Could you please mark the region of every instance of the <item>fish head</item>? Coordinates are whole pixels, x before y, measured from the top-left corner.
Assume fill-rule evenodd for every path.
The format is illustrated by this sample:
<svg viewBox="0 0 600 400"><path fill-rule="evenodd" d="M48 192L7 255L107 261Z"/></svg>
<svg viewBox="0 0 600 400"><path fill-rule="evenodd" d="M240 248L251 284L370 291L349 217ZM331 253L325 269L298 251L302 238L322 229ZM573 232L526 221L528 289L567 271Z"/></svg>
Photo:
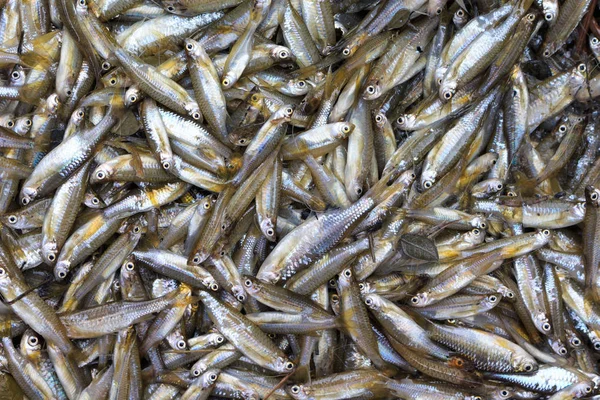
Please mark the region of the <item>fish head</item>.
<svg viewBox="0 0 600 400"><path fill-rule="evenodd" d="M293 399L298 399L296 400L304 399L308 399L309 397L309 393L308 388L301 384L294 384L296 385L289 386L286 391Z"/></svg>
<svg viewBox="0 0 600 400"><path fill-rule="evenodd" d="M536 361L532 357L527 354L514 354L511 361L511 365L516 372L532 373L538 370L538 365Z"/></svg>
<svg viewBox="0 0 600 400"><path fill-rule="evenodd" d="M257 279L261 281L270 283L275 284L281 279L281 273L278 272L274 270L275 266L270 266L266 265L268 266L262 266L260 270L256 276Z"/></svg>
<svg viewBox="0 0 600 400"><path fill-rule="evenodd" d="M396 121L399 128L404 129L410 129L415 125L416 121L416 116L413 114L403 114L398 117Z"/></svg>
<svg viewBox="0 0 600 400"><path fill-rule="evenodd" d="M217 380L218 379L219 371L218 369L210 369L212 370L208 370L203 374L202 379L202 387L204 388L208 388L214 384Z"/></svg>
<svg viewBox="0 0 600 400"><path fill-rule="evenodd" d="M435 182L437 177L437 172L436 172L432 170L424 170L421 175L420 183L423 190L427 190L431 188Z"/></svg>
<svg viewBox="0 0 600 400"><path fill-rule="evenodd" d="M378 310L381 308L382 304L382 300L379 296L372 294L368 295L364 297L364 302L367 307L374 310Z"/></svg>
<svg viewBox="0 0 600 400"><path fill-rule="evenodd" d="M442 80L442 84L440 85L439 92L440 99L443 101L447 101L451 100L455 93L457 88L457 83L456 81L448 80Z"/></svg>
<svg viewBox="0 0 600 400"><path fill-rule="evenodd" d="M272 218L263 218L260 222L260 228L262 232L269 241L274 242L276 239L276 232L274 227L275 225Z"/></svg>
<svg viewBox="0 0 600 400"><path fill-rule="evenodd" d="M423 293L418 293L410 299L411 305L418 307L422 307L428 305L430 301L430 300L427 293L425 292L421 292Z"/></svg>

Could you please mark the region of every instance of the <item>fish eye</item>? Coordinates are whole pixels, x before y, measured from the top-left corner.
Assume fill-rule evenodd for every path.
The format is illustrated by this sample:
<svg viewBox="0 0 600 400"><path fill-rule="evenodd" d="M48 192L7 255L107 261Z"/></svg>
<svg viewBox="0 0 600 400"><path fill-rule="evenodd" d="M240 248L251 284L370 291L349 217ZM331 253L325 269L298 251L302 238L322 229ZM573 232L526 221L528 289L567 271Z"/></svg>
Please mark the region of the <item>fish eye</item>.
<svg viewBox="0 0 600 400"><path fill-rule="evenodd" d="M595 200L594 201L598 199L598 194L594 192L594 194L593 192L590 196L591 200Z"/></svg>
<svg viewBox="0 0 600 400"><path fill-rule="evenodd" d="M129 271L133 271L135 267L134 263L132 262L127 262L125 266L126 270Z"/></svg>
<svg viewBox="0 0 600 400"><path fill-rule="evenodd" d="M506 293L508 294L506 294L508 298L514 298L515 296L514 292L510 291L508 292Z"/></svg>
<svg viewBox="0 0 600 400"><path fill-rule="evenodd" d="M566 355L567 353L567 349L563 347L559 350L559 353L562 355Z"/></svg>
<svg viewBox="0 0 600 400"><path fill-rule="evenodd" d="M360 187L356 189L356 193L359 195L361 195L363 191L361 187Z"/></svg>
<svg viewBox="0 0 600 400"><path fill-rule="evenodd" d="M35 336L30 336L28 339L28 344L31 346L36 346L38 343L38 338Z"/></svg>
<svg viewBox="0 0 600 400"><path fill-rule="evenodd" d="M542 232L542 233L544 236L548 236L550 235L550 231L548 229L544 229Z"/></svg>
<svg viewBox="0 0 600 400"><path fill-rule="evenodd" d="M442 13L442 9L441 8L437 8L435 13L437 14L435 15L440 15Z"/></svg>
<svg viewBox="0 0 600 400"><path fill-rule="evenodd" d="M209 377L208 377L211 382L215 382L217 379L218 378L216 374L212 373L214 374L210 374Z"/></svg>
<svg viewBox="0 0 600 400"><path fill-rule="evenodd" d="M343 275L347 278L350 278L352 275L352 273L350 269L347 269L343 271Z"/></svg>
<svg viewBox="0 0 600 400"><path fill-rule="evenodd" d="M32 123L31 119L25 119L24 121L24 125L28 127L32 125Z"/></svg>
<svg viewBox="0 0 600 400"><path fill-rule="evenodd" d="M279 58L283 59L287 59L289 57L289 53L285 50L283 50L279 52Z"/></svg>
<svg viewBox="0 0 600 400"><path fill-rule="evenodd" d="M86 5L86 0L80 0L78 1L79 5L84 6Z"/></svg>
<svg viewBox="0 0 600 400"><path fill-rule="evenodd" d="M267 233L268 236L273 236L274 232L272 229L268 229L266 233Z"/></svg>
<svg viewBox="0 0 600 400"><path fill-rule="evenodd" d="M12 71L11 77L14 79L18 79L20 77L20 73L18 71L14 71L13 73Z"/></svg>
<svg viewBox="0 0 600 400"><path fill-rule="evenodd" d="M571 344L576 347L581 345L581 341L577 338L574 338L571 340Z"/></svg>
<svg viewBox="0 0 600 400"><path fill-rule="evenodd" d="M457 358L456 363L458 366L463 366L464 364L463 360L459 359L458 360Z"/></svg>
<svg viewBox="0 0 600 400"><path fill-rule="evenodd" d="M482 397L480 396L476 396L472 399L477 400L482 400Z"/></svg>
<svg viewBox="0 0 600 400"><path fill-rule="evenodd" d="M487 225L485 222L481 222L479 225L480 228L482 229L486 229Z"/></svg>
<svg viewBox="0 0 600 400"><path fill-rule="evenodd" d="M137 100L137 96L135 95L131 95L129 98L129 99L131 103L135 103Z"/></svg>
<svg viewBox="0 0 600 400"><path fill-rule="evenodd" d="M173 6L169 6L168 5L167 10L171 12L174 11L174 7Z"/></svg>
<svg viewBox="0 0 600 400"><path fill-rule="evenodd" d="M525 371L529 372L533 370L533 366L530 364L526 364L524 368L525 370Z"/></svg>
<svg viewBox="0 0 600 400"><path fill-rule="evenodd" d="M7 127L12 128L14 125L14 121L10 120L7 122Z"/></svg>
<svg viewBox="0 0 600 400"><path fill-rule="evenodd" d="M24 197L21 201L22 205L28 205L30 203L30 199L28 197Z"/></svg>
<svg viewBox="0 0 600 400"><path fill-rule="evenodd" d="M459 9L456 13L457 16L459 17L463 17L464 15L464 11L461 9Z"/></svg>
<svg viewBox="0 0 600 400"><path fill-rule="evenodd" d="M245 144L246 143L246 139L244 138L241 139L240 138L238 142L241 144Z"/></svg>
<svg viewBox="0 0 600 400"><path fill-rule="evenodd" d="M99 203L99 199L97 197L93 197L91 201L93 205L98 205Z"/></svg>
<svg viewBox="0 0 600 400"><path fill-rule="evenodd" d="M47 255L48 260L52 262L55 261L56 257L55 255L51 253L52 254L48 254L48 257Z"/></svg>
<svg viewBox="0 0 600 400"><path fill-rule="evenodd" d="M348 125L344 125L342 129L343 133L349 133L350 131L350 127Z"/></svg>
<svg viewBox="0 0 600 400"><path fill-rule="evenodd" d="M344 48L342 52L343 55L346 56L350 55L350 49L348 48Z"/></svg>
<svg viewBox="0 0 600 400"><path fill-rule="evenodd" d="M111 66L112 65L108 62L106 61L102 63L101 68L105 71L106 71L110 70Z"/></svg>
<svg viewBox="0 0 600 400"><path fill-rule="evenodd" d="M15 224L17 221L17 217L13 215L10 215L8 218L8 222L12 224Z"/></svg>
<svg viewBox="0 0 600 400"><path fill-rule="evenodd" d="M186 345L186 342L184 340L181 340L177 341L177 348L181 349L185 349Z"/></svg>
<svg viewBox="0 0 600 400"><path fill-rule="evenodd" d="M496 302L497 300L497 296L493 295L489 297L489 300L492 302Z"/></svg>
<svg viewBox="0 0 600 400"><path fill-rule="evenodd" d="M302 88L305 87L306 84L305 81L301 80L299 81L298 81L297 85Z"/></svg>
<svg viewBox="0 0 600 400"><path fill-rule="evenodd" d="M286 114L291 116L293 113L293 109L291 107L287 107L289 108L286 108L285 112Z"/></svg>
<svg viewBox="0 0 600 400"><path fill-rule="evenodd" d="M553 14L551 13L546 13L544 16L544 17L546 21L550 21L553 20ZM536 17L532 14L530 14L527 16L528 20L533 21L535 18Z"/></svg>
<svg viewBox="0 0 600 400"><path fill-rule="evenodd" d="M285 365L285 368L288 370L292 370L294 369L294 365L293 363L288 361Z"/></svg>
<svg viewBox="0 0 600 400"><path fill-rule="evenodd" d="M503 397L507 397L509 394L510 393L506 390L502 390L500 393L501 396Z"/></svg>
<svg viewBox="0 0 600 400"><path fill-rule="evenodd" d="M70 89L66 91L67 96L71 96L72 92Z"/></svg>
<svg viewBox="0 0 600 400"><path fill-rule="evenodd" d="M267 335L270 339L274 339L276 338L276 334L272 333L268 333Z"/></svg>
<svg viewBox="0 0 600 400"><path fill-rule="evenodd" d="M543 53L543 54L545 57L549 57L550 55L550 50L545 50Z"/></svg>
<svg viewBox="0 0 600 400"><path fill-rule="evenodd" d="M246 298L246 296L242 294L240 294L236 296L236 299L240 302L245 302Z"/></svg>
<svg viewBox="0 0 600 400"><path fill-rule="evenodd" d="M401 117L398 117L397 122L399 125L403 125L405 122L405 118L403 116L399 116Z"/></svg>
<svg viewBox="0 0 600 400"><path fill-rule="evenodd" d="M217 291L219 288L218 284L213 282L213 283L210 284L209 288L213 291Z"/></svg>
<svg viewBox="0 0 600 400"><path fill-rule="evenodd" d="M162 164L162 167L166 170L170 169L171 165L170 162L166 161L165 160Z"/></svg>
<svg viewBox="0 0 600 400"><path fill-rule="evenodd" d="M0 268L0 276L4 276L6 274L6 270L4 268Z"/></svg>
<svg viewBox="0 0 600 400"><path fill-rule="evenodd" d="M186 46L186 49L191 51L192 49L193 51L193 47L194 47L192 43L188 43Z"/></svg>
<svg viewBox="0 0 600 400"><path fill-rule="evenodd" d="M362 282L358 284L359 289L362 291L364 288L364 282L363 284Z"/></svg>
<svg viewBox="0 0 600 400"><path fill-rule="evenodd" d="M594 343L594 349L596 350L600 350L600 344L599 342L595 342L597 343Z"/></svg>
<svg viewBox="0 0 600 400"><path fill-rule="evenodd" d="M591 42L593 45L597 45L599 42L598 38L594 37L593 37L591 41Z"/></svg>
<svg viewBox="0 0 600 400"><path fill-rule="evenodd" d="M503 188L503 184L498 184L497 186L497 190L501 190Z"/></svg>
<svg viewBox="0 0 600 400"><path fill-rule="evenodd" d="M222 343L224 341L224 337L222 336L218 336L216 340L218 344L219 343Z"/></svg>
<svg viewBox="0 0 600 400"><path fill-rule="evenodd" d="M194 264L198 264L200 263L200 259L199 256L195 256L192 261Z"/></svg>
<svg viewBox="0 0 600 400"><path fill-rule="evenodd" d="M83 118L85 114L83 110L79 110L77 113L77 115L79 118Z"/></svg>
<svg viewBox="0 0 600 400"><path fill-rule="evenodd" d="M294 394L298 394L300 391L300 387L297 385L293 385L290 389L290 391Z"/></svg>
<svg viewBox="0 0 600 400"><path fill-rule="evenodd" d="M542 327L542 330L547 331L548 331L552 328L551 327L549 323L544 323Z"/></svg>
<svg viewBox="0 0 600 400"><path fill-rule="evenodd" d="M251 287L252 285L252 281L250 279L246 279L244 283L245 286L247 287Z"/></svg>
<svg viewBox="0 0 600 400"><path fill-rule="evenodd" d="M381 123L383 120L383 116L379 114L375 117L376 122Z"/></svg>
<svg viewBox="0 0 600 400"><path fill-rule="evenodd" d="M476 228L474 229L472 230L474 231L472 231L474 235L478 235L480 234L480 230Z"/></svg>
<svg viewBox="0 0 600 400"><path fill-rule="evenodd" d="M585 72L587 68L586 69L586 65L582 63L583 64L579 64L577 68L579 72Z"/></svg>
<svg viewBox="0 0 600 400"><path fill-rule="evenodd" d="M100 180L102 180L106 178L106 174L102 171L98 171L96 174L96 178Z"/></svg>
<svg viewBox="0 0 600 400"><path fill-rule="evenodd" d="M192 118L195 120L199 120L201 118L201 114L199 112L195 112L192 114Z"/></svg>
<svg viewBox="0 0 600 400"><path fill-rule="evenodd" d="M592 392L592 388L590 386L586 386L585 388L585 392L587 393L591 393Z"/></svg>
<svg viewBox="0 0 600 400"><path fill-rule="evenodd" d="M210 203L207 202L203 204L203 208L206 209L210 209L211 207Z"/></svg>
<svg viewBox="0 0 600 400"><path fill-rule="evenodd" d="M374 94L375 92L375 87L371 85L369 85L366 89L367 93L370 94Z"/></svg>
<svg viewBox="0 0 600 400"><path fill-rule="evenodd" d="M330 287L335 287L337 284L336 280L334 279L336 278L331 278L333 279L330 279L328 283Z"/></svg>
<svg viewBox="0 0 600 400"><path fill-rule="evenodd" d="M196 369L195 368L192 372L193 375L196 376L196 377L201 375L201 374L200 370Z"/></svg>
<svg viewBox="0 0 600 400"><path fill-rule="evenodd" d="M337 294L333 294L331 297L331 300L334 302L338 302L339 300L339 296Z"/></svg>
<svg viewBox="0 0 600 400"><path fill-rule="evenodd" d="M410 177L412 178L410 179L415 179L416 178L416 174L415 173L411 173Z"/></svg>
<svg viewBox="0 0 600 400"><path fill-rule="evenodd" d="M64 279L66 276L67 275L66 272L62 271L59 271L57 274L60 279Z"/></svg>
<svg viewBox="0 0 600 400"><path fill-rule="evenodd" d="M453 94L451 91L444 91L443 95L444 99L449 100L452 98Z"/></svg>
<svg viewBox="0 0 600 400"><path fill-rule="evenodd" d="M431 188L433 184L432 183L432 182L428 180L429 181L425 181L423 185L424 188L427 189Z"/></svg>
<svg viewBox="0 0 600 400"><path fill-rule="evenodd" d="M251 100L255 102L259 100L259 96L257 94L253 94L255 95L252 95Z"/></svg>
<svg viewBox="0 0 600 400"><path fill-rule="evenodd" d="M559 128L559 132L562 133L566 132L567 131L567 127L565 125L561 125Z"/></svg>
<svg viewBox="0 0 600 400"><path fill-rule="evenodd" d="M367 306L371 306L373 304L373 300L372 299L368 297L368 298L365 299L365 303Z"/></svg>
<svg viewBox="0 0 600 400"><path fill-rule="evenodd" d="M222 80L222 85L226 87L228 87L229 86L231 81L227 78L226 78Z"/></svg>
<svg viewBox="0 0 600 400"><path fill-rule="evenodd" d="M415 296L411 298L411 302L414 304L418 304L420 300L419 299L417 296Z"/></svg>

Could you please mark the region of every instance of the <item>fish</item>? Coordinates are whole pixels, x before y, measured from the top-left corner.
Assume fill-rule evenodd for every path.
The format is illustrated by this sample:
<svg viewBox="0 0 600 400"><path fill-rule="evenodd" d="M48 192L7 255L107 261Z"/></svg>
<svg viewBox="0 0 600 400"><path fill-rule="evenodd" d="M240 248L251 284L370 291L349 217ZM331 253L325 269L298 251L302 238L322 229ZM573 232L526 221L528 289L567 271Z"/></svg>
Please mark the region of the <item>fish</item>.
<svg viewBox="0 0 600 400"><path fill-rule="evenodd" d="M209 399L318 399L377 398L477 400L519 398L596 398L600 392L600 371L595 360L600 347L600 289L597 235L600 173L598 112L600 35L590 0L455 1L451 0L164 0L156 4L135 0L1 0L0 5L0 364L4 380L31 399Z"/></svg>

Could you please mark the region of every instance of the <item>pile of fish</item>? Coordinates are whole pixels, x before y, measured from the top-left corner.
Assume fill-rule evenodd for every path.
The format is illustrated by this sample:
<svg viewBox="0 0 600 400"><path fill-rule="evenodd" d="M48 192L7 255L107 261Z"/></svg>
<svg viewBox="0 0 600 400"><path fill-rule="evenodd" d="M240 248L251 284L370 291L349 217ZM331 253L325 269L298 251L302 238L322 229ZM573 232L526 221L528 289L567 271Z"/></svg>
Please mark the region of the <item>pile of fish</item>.
<svg viewBox="0 0 600 400"><path fill-rule="evenodd" d="M65 0L1 0L0 19L0 371L1 395L32 399L368 399L471 400L600 398L600 101L600 31L597 0Z"/></svg>

